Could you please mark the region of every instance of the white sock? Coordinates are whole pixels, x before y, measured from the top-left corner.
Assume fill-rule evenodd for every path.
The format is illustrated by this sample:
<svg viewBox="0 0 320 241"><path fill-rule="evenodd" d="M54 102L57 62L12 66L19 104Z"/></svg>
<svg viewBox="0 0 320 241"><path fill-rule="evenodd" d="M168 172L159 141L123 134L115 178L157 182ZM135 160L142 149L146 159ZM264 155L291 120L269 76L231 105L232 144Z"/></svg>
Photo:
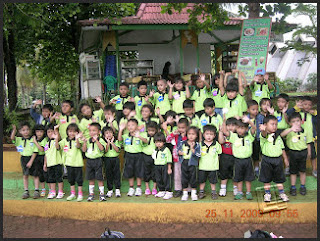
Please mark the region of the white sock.
<svg viewBox="0 0 320 241"><path fill-rule="evenodd" d="M99 186L99 188L100 194L104 194L104 186Z"/></svg>
<svg viewBox="0 0 320 241"><path fill-rule="evenodd" d="M197 193L197 191L195 190L191 190L191 195L196 195Z"/></svg>
<svg viewBox="0 0 320 241"><path fill-rule="evenodd" d="M188 195L188 191L183 191L183 195Z"/></svg>
<svg viewBox="0 0 320 241"><path fill-rule="evenodd" d="M233 189L237 189L237 185L236 187L234 184Z"/></svg>
<svg viewBox="0 0 320 241"><path fill-rule="evenodd" d="M228 185L224 184L221 184L221 189L226 189L226 186Z"/></svg>
<svg viewBox="0 0 320 241"><path fill-rule="evenodd" d="M89 194L93 194L94 192L94 185L89 185Z"/></svg>

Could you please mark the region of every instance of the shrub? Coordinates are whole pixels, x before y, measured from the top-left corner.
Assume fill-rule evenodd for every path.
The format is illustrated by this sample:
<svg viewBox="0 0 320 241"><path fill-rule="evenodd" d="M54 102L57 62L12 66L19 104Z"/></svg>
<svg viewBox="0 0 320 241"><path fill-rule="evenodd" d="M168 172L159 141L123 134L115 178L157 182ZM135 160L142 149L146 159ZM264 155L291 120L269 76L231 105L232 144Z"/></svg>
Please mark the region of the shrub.
<svg viewBox="0 0 320 241"><path fill-rule="evenodd" d="M278 83L280 90L280 92L293 92L297 91L297 89L301 86L302 82L302 80L300 80L297 78L288 78L284 80L280 80Z"/></svg>

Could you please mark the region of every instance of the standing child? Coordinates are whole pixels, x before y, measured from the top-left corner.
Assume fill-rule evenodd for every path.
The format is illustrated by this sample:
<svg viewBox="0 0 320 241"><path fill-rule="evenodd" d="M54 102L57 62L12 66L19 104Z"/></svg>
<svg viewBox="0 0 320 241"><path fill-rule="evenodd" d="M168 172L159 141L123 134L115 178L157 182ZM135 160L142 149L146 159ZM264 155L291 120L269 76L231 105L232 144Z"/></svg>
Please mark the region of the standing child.
<svg viewBox="0 0 320 241"><path fill-rule="evenodd" d="M104 108L103 113L104 111L105 120L99 122L99 123L101 126L101 128L108 127L112 128L115 134L116 133L118 132L118 123L115 116L116 115L116 111L114 107L115 106L110 105L106 105Z"/></svg>
<svg viewBox="0 0 320 241"><path fill-rule="evenodd" d="M152 156L154 160L155 170L155 175L157 186L158 184L159 192L154 196L157 197L162 197L166 200L170 199L173 195L171 189L171 182L172 166L171 168L172 162L172 156L170 151L165 145L166 140L164 134L160 132L159 132L155 134L154 139L156 147L156 149L153 153Z"/></svg>
<svg viewBox="0 0 320 241"><path fill-rule="evenodd" d="M40 99L38 100L36 100L32 107L31 109L30 107L30 113L31 117L35 120L36 124L40 124L46 127L49 124L55 119L52 118L53 112L53 108L51 104L45 104L41 109L41 114L40 114L36 112L36 108L37 106L42 104L42 100Z"/></svg>
<svg viewBox="0 0 320 241"><path fill-rule="evenodd" d="M219 169L219 156L222 152L221 145L215 140L216 138L217 130L215 126L211 125L207 125L203 127L203 140L200 144L201 154L199 161L199 169L198 174L200 186L199 199L203 199L205 196L204 190L207 179L209 180L211 187L211 196L213 200L218 198L216 191L216 184L218 180L217 173Z"/></svg>
<svg viewBox="0 0 320 241"><path fill-rule="evenodd" d="M178 129L177 128L178 117L174 111L167 111L164 117L164 121L165 120L161 125L163 132L166 135L164 136L168 136L168 135ZM169 147L168 147L169 149L171 148Z"/></svg>
<svg viewBox="0 0 320 241"><path fill-rule="evenodd" d="M211 97L210 91L210 87L209 83L205 80L205 75L203 74L202 73L196 81L196 89L193 93L190 99L194 101L195 108L195 112L198 116L199 118L204 112L204 110L203 103L206 98Z"/></svg>
<svg viewBox="0 0 320 241"><path fill-rule="evenodd" d="M107 144L106 147L106 152L103 157L104 166L107 182L108 191L107 193L107 197L110 198L113 196L113 186L115 186L115 196L117 197L121 197L120 186L121 188L121 177L120 164L119 155L121 148L121 146L119 142L116 138L115 133L111 127L104 127L102 131L103 138Z"/></svg>
<svg viewBox="0 0 320 241"><path fill-rule="evenodd" d="M149 104L147 104L143 106L141 110L141 117L142 118L138 119L138 128L140 131L141 132L146 132L147 130L146 125L152 121L157 122L155 123L159 124L159 118L155 117L153 117L154 115L154 111L153 107ZM163 120L162 116L161 116L159 111L158 110L159 117Z"/></svg>
<svg viewBox="0 0 320 241"><path fill-rule="evenodd" d="M104 154L106 148L106 144L102 137L100 138L101 127L99 123L90 123L89 130L90 139L83 138L82 151L84 152L87 159L86 166L86 176L89 181L89 195L87 201L94 201L94 190L95 180L98 180L99 192L100 192L99 197L99 201L106 201L104 193L103 173L102 170L102 158Z"/></svg>
<svg viewBox="0 0 320 241"><path fill-rule="evenodd" d="M225 127L223 131L225 136L229 137L229 140L232 145L232 151L235 158L234 171L234 176L233 178L234 182L237 182L238 188L238 192L235 197L235 200L239 200L243 198L242 186L244 180L246 184L246 199L251 200L253 199L251 192L251 182L255 179L253 169L252 162L251 158L253 150L252 144L255 138L254 138L256 127L252 121L246 116L242 116L242 120L237 120L236 125L236 134L226 130ZM249 124L251 128L249 132Z"/></svg>
<svg viewBox="0 0 320 241"><path fill-rule="evenodd" d="M278 132L277 134L277 125L278 121L275 116L269 115L264 120L264 124L260 126L261 133L260 134L260 142L262 154L261 169L259 175L259 181L264 183L265 194L264 195L264 202L270 202L271 200L270 184L273 180L277 185L278 189L280 198L284 201L289 201L288 197L284 192L284 188L283 184L286 180L284 173L283 166L282 155L284 158L284 162L289 162L282 153L285 153L284 148L284 144Z"/></svg>
<svg viewBox="0 0 320 241"><path fill-rule="evenodd" d="M203 104L205 112L200 118L200 123L198 127L201 131L202 133L203 131L204 126L209 125L213 125L217 128L215 129L220 129L220 125L221 126L223 121L221 116L216 113L215 110L215 102L213 99L209 98L208 98L204 100Z"/></svg>
<svg viewBox="0 0 320 241"><path fill-rule="evenodd" d="M306 129L302 127L302 119L300 113L295 112L289 116L289 122L291 127L282 132L280 136L286 136L286 142L289 149L289 158L290 162L289 166L290 178L291 182L290 195L296 196L296 178L299 171L301 184L300 189L300 195L306 195L306 189L305 185L306 181L306 161L311 155L312 133Z"/></svg>
<svg viewBox="0 0 320 241"><path fill-rule="evenodd" d="M161 79L157 81L157 86L158 92L156 92L153 90L151 90L149 96L151 101L153 102L154 106L155 109L160 108L160 113L164 118L165 113L170 110L171 110L171 105L167 89L167 84L166 80L162 79Z"/></svg>
<svg viewBox="0 0 320 241"><path fill-rule="evenodd" d="M200 122L199 116L195 114L194 103L195 102L189 99L186 99L183 103L183 108L184 114L180 115L179 118L187 118L189 122L189 125L192 126L198 127Z"/></svg>
<svg viewBox="0 0 320 241"><path fill-rule="evenodd" d="M33 140L31 135L30 124L27 122L22 122L19 127L19 134L23 137L16 137L16 135L17 129L15 125L12 126L13 130L11 134L11 139L12 141L15 145L17 150L20 154L21 155L20 162L22 168L23 174L24 192L22 196L23 200L29 198L28 182L29 176L30 175L34 177L34 188L35 186L34 198L38 198L40 196L39 189L39 177L36 172L36 169L34 165L30 165L30 168L27 167L27 165L30 160L33 153L34 147L34 145Z"/></svg>
<svg viewBox="0 0 320 241"><path fill-rule="evenodd" d="M149 96L146 95L147 91L147 82L143 80L141 80L137 85L137 89L139 93L139 95L134 97L135 108L137 119L139 119L142 117L141 114L141 110L143 106L147 104L151 104L149 101Z"/></svg>
<svg viewBox="0 0 320 241"><path fill-rule="evenodd" d="M186 82L182 79L176 79L174 83L169 82L168 84L169 86L169 99L172 100L172 110L174 111L179 115L184 113L183 108L183 103L185 100L190 98L190 93L189 86L184 83Z"/></svg>
<svg viewBox="0 0 320 241"><path fill-rule="evenodd" d="M144 168L142 156L141 154L142 150L142 142L148 143L145 133L140 133L138 129L138 121L135 119L129 119L127 124L128 134L124 134L123 132L125 128L125 123L120 124L119 128L118 139L123 144L125 153L124 158L125 156L125 164L123 176L129 179L129 183L130 187L127 194L129 196L142 196L141 182L144 175ZM135 177L137 180L137 187L135 191L134 187L134 181Z"/></svg>
<svg viewBox="0 0 320 241"><path fill-rule="evenodd" d="M198 161L201 155L200 150L200 146L198 142L199 138L199 129L196 127L189 127L187 131L187 140L183 141L182 145L179 146L178 150L179 158L179 162L182 163L181 166L182 173L181 177L182 181L183 194L181 198L182 201L188 201L188 183L192 187L191 193L191 197L193 201L198 200L197 189L196 191L197 185L197 171Z"/></svg>
<svg viewBox="0 0 320 241"><path fill-rule="evenodd" d="M250 84L250 88L252 95L252 99L257 101L259 103L262 98L266 98L270 99L270 91L274 89L274 88L269 79L269 76L266 72L264 68L258 68L257 70L256 68L254 75L254 79Z"/></svg>
<svg viewBox="0 0 320 241"><path fill-rule="evenodd" d="M109 104L114 105L117 112L116 114L116 118L119 123L120 120L123 116L123 111L122 113L123 107L123 105L131 99L131 98L128 93L129 93L129 87L128 83L124 82L121 82L119 86L119 95L116 96L110 100Z"/></svg>
<svg viewBox="0 0 320 241"><path fill-rule="evenodd" d="M131 118L135 118L137 120L135 109L135 104L132 102L126 102L123 106L123 116L120 120L119 122L119 126L122 125L126 125ZM129 133L128 129L126 127L123 134L125 134Z"/></svg>
<svg viewBox="0 0 320 241"><path fill-rule="evenodd" d="M222 102L223 104L222 97L219 92L220 91L219 88L220 74L215 74L213 77L212 89L211 94L212 92L212 97L215 102L215 109L216 113L223 117L222 109L223 107Z"/></svg>

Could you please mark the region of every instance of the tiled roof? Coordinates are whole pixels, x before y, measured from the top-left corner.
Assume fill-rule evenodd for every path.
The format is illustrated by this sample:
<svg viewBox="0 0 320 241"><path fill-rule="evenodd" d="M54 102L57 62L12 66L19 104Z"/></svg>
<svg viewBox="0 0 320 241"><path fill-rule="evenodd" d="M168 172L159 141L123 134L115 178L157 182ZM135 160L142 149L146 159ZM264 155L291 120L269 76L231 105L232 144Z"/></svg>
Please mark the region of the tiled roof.
<svg viewBox="0 0 320 241"><path fill-rule="evenodd" d="M174 10L171 15L167 13L161 14L161 6L166 5L166 3L141 3L141 4L137 13L136 16L125 17L121 19L122 24L187 24L189 19L189 13L187 13L187 9L192 9L194 4L193 3L189 3L186 8L184 8L180 13ZM109 19L100 20L96 20L92 19L93 20L79 20L79 24L83 26L90 26L94 24L92 23L96 23L99 25L105 25L112 24ZM230 21L225 21L224 25L238 25L242 23L243 18L230 18ZM200 17L198 21L201 21Z"/></svg>

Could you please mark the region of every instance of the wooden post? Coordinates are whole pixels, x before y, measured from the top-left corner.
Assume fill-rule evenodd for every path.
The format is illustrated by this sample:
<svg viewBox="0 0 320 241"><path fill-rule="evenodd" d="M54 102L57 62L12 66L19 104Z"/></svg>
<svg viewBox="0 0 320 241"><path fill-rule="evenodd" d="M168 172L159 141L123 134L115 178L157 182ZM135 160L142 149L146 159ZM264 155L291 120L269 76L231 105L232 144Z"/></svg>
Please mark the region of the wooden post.
<svg viewBox="0 0 320 241"><path fill-rule="evenodd" d="M119 40L118 31L115 31L116 37L116 58L117 74L117 78L118 80L117 87L119 90L119 86L121 81L121 65L120 61L119 48Z"/></svg>

